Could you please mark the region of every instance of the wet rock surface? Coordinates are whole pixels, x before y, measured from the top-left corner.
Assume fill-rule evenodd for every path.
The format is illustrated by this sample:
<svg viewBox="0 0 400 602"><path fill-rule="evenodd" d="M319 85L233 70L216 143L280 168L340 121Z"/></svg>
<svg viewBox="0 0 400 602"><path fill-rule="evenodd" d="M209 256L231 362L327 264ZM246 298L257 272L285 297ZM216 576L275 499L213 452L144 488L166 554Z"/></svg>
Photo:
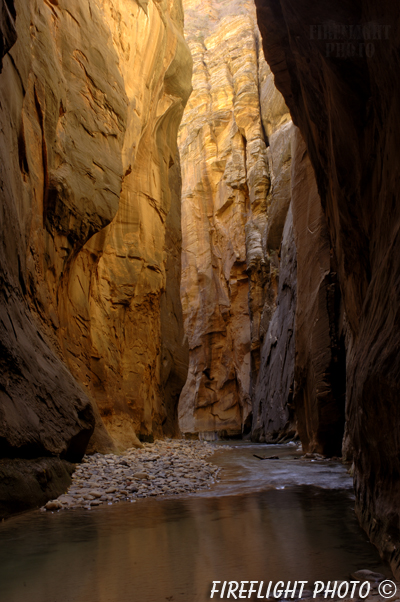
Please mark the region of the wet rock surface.
<svg viewBox="0 0 400 602"><path fill-rule="evenodd" d="M272 317L261 347L260 369L254 396L253 411L252 439L262 442L294 437L296 433L296 425L294 417L293 398L295 355L295 320L297 273L296 248L293 230L293 215L290 207L287 217L283 233L277 303L277 308Z"/></svg>
<svg viewBox="0 0 400 602"><path fill-rule="evenodd" d="M53 511L63 509L84 508L88 509L106 504L110 505L123 501L132 501L150 496L158 496L178 494L189 494L211 486L217 479L220 469L205 460L215 452L215 448L205 442L195 441L163 440L151 444L145 443L142 449L129 449L122 455L113 454L86 456L73 474L71 486L66 493L47 503L44 508L48 511Z"/></svg>

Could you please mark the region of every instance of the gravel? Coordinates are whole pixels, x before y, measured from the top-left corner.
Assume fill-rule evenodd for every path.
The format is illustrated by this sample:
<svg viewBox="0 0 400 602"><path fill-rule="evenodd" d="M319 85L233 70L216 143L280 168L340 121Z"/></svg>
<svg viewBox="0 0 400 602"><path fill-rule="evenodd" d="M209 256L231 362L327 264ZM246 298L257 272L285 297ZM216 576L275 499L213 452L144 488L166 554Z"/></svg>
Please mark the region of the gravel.
<svg viewBox="0 0 400 602"><path fill-rule="evenodd" d="M216 449L207 442L166 439L157 441L153 444L145 443L142 449L131 448L121 455L111 454L96 454L84 457L82 463L77 466L72 478L72 483L67 493L47 503L41 510L56 511L63 509L84 508L88 509L104 505L110 505L124 501L134 502L138 499L150 496L167 496L177 494L190 494L212 486L218 480L219 468L205 461Z"/></svg>

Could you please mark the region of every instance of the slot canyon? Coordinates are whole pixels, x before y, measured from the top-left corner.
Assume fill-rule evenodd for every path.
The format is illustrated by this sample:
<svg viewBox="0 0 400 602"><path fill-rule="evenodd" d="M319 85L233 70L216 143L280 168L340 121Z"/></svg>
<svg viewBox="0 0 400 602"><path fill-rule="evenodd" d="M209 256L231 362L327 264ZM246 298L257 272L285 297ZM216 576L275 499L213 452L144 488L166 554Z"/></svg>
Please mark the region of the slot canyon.
<svg viewBox="0 0 400 602"><path fill-rule="evenodd" d="M267 450L300 443L304 457L335 463L353 478L352 500L357 520L397 579L400 575L400 399L400 155L395 143L400 132L400 9L393 1L383 0L233 0L0 0L0 367L0 515L6 525L66 493L84 464L130 453L135 458L166 447L188 456L222 442Z"/></svg>

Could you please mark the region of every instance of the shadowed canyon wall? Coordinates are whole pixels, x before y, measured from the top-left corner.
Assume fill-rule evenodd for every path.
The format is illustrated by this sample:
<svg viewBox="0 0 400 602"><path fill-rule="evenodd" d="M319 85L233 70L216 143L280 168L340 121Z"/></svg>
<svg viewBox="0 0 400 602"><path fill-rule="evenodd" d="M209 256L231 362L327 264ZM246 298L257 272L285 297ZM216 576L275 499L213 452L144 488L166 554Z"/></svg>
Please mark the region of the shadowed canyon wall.
<svg viewBox="0 0 400 602"><path fill-rule="evenodd" d="M278 180L277 189L283 191L286 205L291 202L279 248L283 222L281 217L276 243L280 269L276 271L278 288L276 304L268 303L271 291L263 308L264 336L261 329L261 361L254 391L252 437L256 441L283 441L299 435L305 452L316 452L328 455L341 455L344 426L345 366L344 339L345 333L343 311L329 235L318 192L314 172L299 129L294 127L288 132L280 130L281 142L287 150L285 156L289 158L285 172L285 186ZM268 232L273 234L276 227L274 212L269 211ZM274 150L274 137L270 136L270 149ZM285 207L279 194L278 207ZM273 254L271 246L267 247L267 253Z"/></svg>
<svg viewBox="0 0 400 602"><path fill-rule="evenodd" d="M276 305L279 275L279 253L285 221L290 202L290 142L293 129L288 110L273 84L273 79L262 53L253 2L207 1L185 0L185 34L194 59L193 92L185 111L179 135L183 182L182 197L182 223L183 239L181 292L186 332L190 351L189 374L180 399L179 410L180 428L185 435L199 433L206 437L249 433L252 422L252 394L261 398L269 394L271 373L258 383L261 346ZM293 386L293 358L291 358L287 388L278 386L275 402L286 409L288 389ZM281 341L286 344L287 328L283 325ZM282 425L273 425L277 432L288 422L287 414ZM292 338L289 348L294 356L294 343Z"/></svg>
<svg viewBox="0 0 400 602"><path fill-rule="evenodd" d="M345 451L354 462L356 509L361 523L399 576L400 570L400 503L399 382L400 230L398 148L400 104L398 79L400 31L398 6L394 2L369 0L362 2L327 1L317 5L309 0L256 0L265 55L275 75L275 82L287 102L294 120L302 132L315 173L331 244L331 273L325 284L338 313L337 342L336 365L346 365L346 426ZM311 397L306 391L297 401L304 414L303 423L311 448L318 447L318 416L315 412L307 413ZM326 263L318 279L314 275L312 288L316 291L328 272ZM335 299L336 277L343 296L343 311ZM343 368L339 368L339 397L343 395ZM322 216L316 212L316 225L320 227ZM308 370L304 361L302 373L304 378ZM337 411L333 421L343 420ZM321 236L318 245L323 247L327 247ZM310 326L299 325L304 333ZM342 349L344 335L346 356Z"/></svg>
<svg viewBox="0 0 400 602"><path fill-rule="evenodd" d="M345 417L345 353L344 348L345 326L342 303L330 238L317 187L315 176L303 138L297 128L293 138L292 181L292 200L294 229L297 252L297 298L295 322L295 347L296 351L293 398L293 410L296 416L297 428L305 452L316 452L330 456L341 456Z"/></svg>
<svg viewBox="0 0 400 602"><path fill-rule="evenodd" d="M22 507L41 503L69 481L69 461L80 460L90 439L90 449L110 449L139 443L137 435L144 439L178 432L176 406L187 372L187 353L183 344L183 325L179 295L180 271L180 174L176 140L183 109L191 90L191 57L183 36L183 10L179 1L124 2L120 0L90 0L82 4L73 0L45 3L1 0L0 38L3 61L0 77L1 129L0 159L1 213L0 277L1 281L0 386L1 405L0 439L2 482L2 511L18 498Z"/></svg>

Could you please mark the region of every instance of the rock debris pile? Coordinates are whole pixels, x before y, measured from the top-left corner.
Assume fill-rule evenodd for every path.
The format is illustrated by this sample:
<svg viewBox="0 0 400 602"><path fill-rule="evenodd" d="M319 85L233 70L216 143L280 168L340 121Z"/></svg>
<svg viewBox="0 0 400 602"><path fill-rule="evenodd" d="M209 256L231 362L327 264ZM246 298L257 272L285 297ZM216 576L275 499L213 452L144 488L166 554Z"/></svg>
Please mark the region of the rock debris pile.
<svg viewBox="0 0 400 602"><path fill-rule="evenodd" d="M72 479L72 484L67 493L47 503L44 508L51 511L60 509L87 508L124 501L151 496L192 493L210 486L215 483L220 469L205 460L214 453L214 448L209 443L196 441L163 440L150 444L144 444L143 449L131 449L120 455L111 454L103 455L98 453L91 456L85 456L82 463L77 468Z"/></svg>

